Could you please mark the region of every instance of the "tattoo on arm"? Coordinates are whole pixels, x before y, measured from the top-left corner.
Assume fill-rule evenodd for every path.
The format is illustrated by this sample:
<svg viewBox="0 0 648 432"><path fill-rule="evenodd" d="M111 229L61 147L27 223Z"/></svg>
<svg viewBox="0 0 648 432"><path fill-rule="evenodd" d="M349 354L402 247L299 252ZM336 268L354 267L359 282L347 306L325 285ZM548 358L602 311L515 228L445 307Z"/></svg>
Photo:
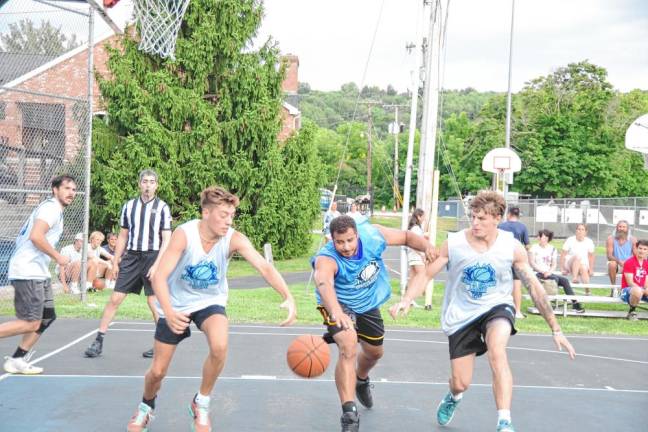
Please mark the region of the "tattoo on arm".
<svg viewBox="0 0 648 432"><path fill-rule="evenodd" d="M522 264L515 264L514 269L517 275L524 285L528 287L529 293L535 305L539 312L552 329L555 327L556 323L554 313L550 306L543 287L527 262Z"/></svg>

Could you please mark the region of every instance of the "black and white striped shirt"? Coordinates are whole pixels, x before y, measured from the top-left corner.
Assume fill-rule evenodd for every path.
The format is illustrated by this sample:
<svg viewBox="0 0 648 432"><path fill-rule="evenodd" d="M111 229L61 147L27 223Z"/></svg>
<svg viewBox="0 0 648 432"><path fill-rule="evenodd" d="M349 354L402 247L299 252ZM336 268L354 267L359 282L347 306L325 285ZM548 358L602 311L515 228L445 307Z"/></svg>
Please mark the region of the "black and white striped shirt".
<svg viewBox="0 0 648 432"><path fill-rule="evenodd" d="M157 197L145 203L138 197L127 202L122 209L120 223L121 227L129 231L127 246L127 250L136 251L159 251L161 243L161 231L167 230L171 230L171 217L170 210L167 204Z"/></svg>

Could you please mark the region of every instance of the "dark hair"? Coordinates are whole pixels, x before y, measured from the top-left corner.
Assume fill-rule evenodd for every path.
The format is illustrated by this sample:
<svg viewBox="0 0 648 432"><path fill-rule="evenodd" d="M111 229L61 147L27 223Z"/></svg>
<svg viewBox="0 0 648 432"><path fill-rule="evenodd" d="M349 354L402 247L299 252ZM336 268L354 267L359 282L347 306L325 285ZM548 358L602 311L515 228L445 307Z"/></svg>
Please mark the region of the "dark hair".
<svg viewBox="0 0 648 432"><path fill-rule="evenodd" d="M329 228L332 239L334 236L334 234L342 234L346 232L350 227L355 232L357 232L357 227L355 221L352 217L346 215L342 215L333 219L330 223Z"/></svg>
<svg viewBox="0 0 648 432"><path fill-rule="evenodd" d="M494 217L500 216L500 217L504 215L504 210L506 207L506 203L502 195L498 192L487 190L482 190L472 200L470 203L470 208L472 212L481 211Z"/></svg>
<svg viewBox="0 0 648 432"><path fill-rule="evenodd" d="M106 240L108 240L114 237L117 238L118 236L114 232L110 232L106 234Z"/></svg>
<svg viewBox="0 0 648 432"><path fill-rule="evenodd" d="M76 180L74 176L68 174L64 174L53 178L51 184L51 189L58 188L65 182L71 182L76 183Z"/></svg>
<svg viewBox="0 0 648 432"><path fill-rule="evenodd" d="M410 217L408 225L408 229L411 229L413 226L418 225L420 226L420 223L419 218L421 217L425 214L423 210L419 208L418 208L416 209L415 209Z"/></svg>
<svg viewBox="0 0 648 432"><path fill-rule="evenodd" d="M519 207L510 207L508 210L508 214L513 216L518 217L520 216L520 211Z"/></svg>
<svg viewBox="0 0 648 432"><path fill-rule="evenodd" d="M545 229L541 229L538 233L538 238L539 238L544 235L546 237L547 237L549 242L552 241L554 234L551 230Z"/></svg>
<svg viewBox="0 0 648 432"><path fill-rule="evenodd" d="M645 246L648 247L648 240L638 240L636 244L637 247L641 246Z"/></svg>

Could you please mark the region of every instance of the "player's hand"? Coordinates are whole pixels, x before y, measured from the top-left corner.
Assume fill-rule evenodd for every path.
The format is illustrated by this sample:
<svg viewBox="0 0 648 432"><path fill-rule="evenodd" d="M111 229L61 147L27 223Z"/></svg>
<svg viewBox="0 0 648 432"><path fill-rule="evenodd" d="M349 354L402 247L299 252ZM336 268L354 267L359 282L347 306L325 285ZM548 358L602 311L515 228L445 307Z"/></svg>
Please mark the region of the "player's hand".
<svg viewBox="0 0 648 432"><path fill-rule="evenodd" d="M425 258L427 263L431 263L435 261L438 257L440 254L439 248L436 247L432 245L429 245L426 249L424 253L425 253Z"/></svg>
<svg viewBox="0 0 648 432"><path fill-rule="evenodd" d="M564 347L571 359L575 359L576 353L573 347L567 339L561 332L558 332L553 334L554 343L559 351L562 351Z"/></svg>
<svg viewBox="0 0 648 432"><path fill-rule="evenodd" d="M167 313L165 310L165 319L168 326L174 334L182 334L190 324L190 320L188 314L176 311L172 309Z"/></svg>
<svg viewBox="0 0 648 432"><path fill-rule="evenodd" d="M390 307L389 312L393 319L396 320L398 317L400 315L404 317L408 315L411 305L411 301L402 300L395 304Z"/></svg>
<svg viewBox="0 0 648 432"><path fill-rule="evenodd" d="M335 322L337 327L342 328L340 329L346 330L353 329L355 325L353 321L347 314L341 312L330 316L331 320Z"/></svg>
<svg viewBox="0 0 648 432"><path fill-rule="evenodd" d="M150 281L157 270L158 265L158 261L155 261L151 267L149 269L146 276Z"/></svg>
<svg viewBox="0 0 648 432"><path fill-rule="evenodd" d="M292 296L289 296L282 304L281 302L280 308L284 308L287 309L287 319L280 323L280 326L287 326L291 325L295 322L296 318L296 307L294 299Z"/></svg>
<svg viewBox="0 0 648 432"><path fill-rule="evenodd" d="M56 262L59 266L63 267L70 263L71 261L69 257L58 254L58 256L56 258Z"/></svg>

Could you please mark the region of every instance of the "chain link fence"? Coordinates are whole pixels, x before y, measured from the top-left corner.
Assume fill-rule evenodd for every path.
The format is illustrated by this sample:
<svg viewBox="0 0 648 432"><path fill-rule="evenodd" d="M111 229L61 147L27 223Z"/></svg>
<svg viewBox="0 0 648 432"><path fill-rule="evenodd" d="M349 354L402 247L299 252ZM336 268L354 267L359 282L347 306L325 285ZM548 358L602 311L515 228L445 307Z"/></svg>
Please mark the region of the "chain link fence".
<svg viewBox="0 0 648 432"><path fill-rule="evenodd" d="M91 105L89 86L88 41L92 41L92 25L87 5L76 12L62 9L54 5L26 0L7 3L0 11L0 315L13 315L13 289L7 280L8 263L14 249L14 243L20 229L36 206L51 195L51 179L60 174L72 174L77 180L77 199L64 211L64 232L56 249L72 244L76 233L84 232L84 216L86 207L87 152L91 130L90 119ZM61 295L62 290L54 263L50 267L55 294Z"/></svg>
<svg viewBox="0 0 648 432"><path fill-rule="evenodd" d="M548 229L554 232L555 238L566 238L575 234L576 226L581 223L587 224L588 235L597 245L604 246L608 236L613 234L616 224L620 219L628 222L631 228L631 234L640 239L648 239L648 197L620 197L618 198L571 198L549 199L520 199L509 201L509 205L519 207L521 212L520 221L526 225L531 235L535 236L540 229ZM469 226L469 221L464 209L464 203L457 200L439 202L439 217L454 218L456 222L456 231Z"/></svg>

